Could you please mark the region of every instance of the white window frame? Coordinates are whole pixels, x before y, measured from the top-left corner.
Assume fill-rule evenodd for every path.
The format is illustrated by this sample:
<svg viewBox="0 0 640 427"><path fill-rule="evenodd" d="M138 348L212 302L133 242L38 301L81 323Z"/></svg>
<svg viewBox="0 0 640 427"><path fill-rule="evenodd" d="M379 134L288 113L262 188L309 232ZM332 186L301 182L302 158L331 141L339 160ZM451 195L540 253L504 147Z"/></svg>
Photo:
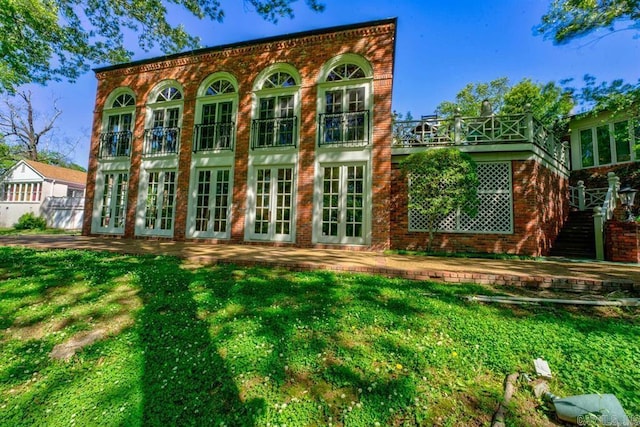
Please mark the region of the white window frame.
<svg viewBox="0 0 640 427"><path fill-rule="evenodd" d="M318 121L316 140L317 142L318 150L329 150L362 149L365 147L370 147L373 143L373 125L374 121L373 112L374 108L373 95L373 71L369 62L364 58L355 54L344 54L333 58L323 65L318 83L317 113ZM366 140L367 144L352 144L347 142L332 144L322 144L321 142L324 137L323 133L323 127L320 121L321 115L325 113L326 109L326 93L336 90L343 90L345 95L348 89L365 88L365 108L368 112L367 122L365 126L367 134ZM347 64L351 64L360 68L366 77L361 78L347 79L336 81L326 81L329 75L333 69ZM346 102L344 98L342 101L344 107Z"/></svg>
<svg viewBox="0 0 640 427"><path fill-rule="evenodd" d="M128 166L125 170L121 164L111 164L101 165L96 175L95 192L92 216L92 232L99 234L108 234L123 235L126 226L128 205L129 187L131 176ZM109 226L105 227L101 226L102 212L102 202L104 197L105 181L105 177L110 174L127 174L127 186L123 209L124 218L122 227L114 227L112 222ZM116 189L112 187L112 196L110 210L116 209L115 202Z"/></svg>
<svg viewBox="0 0 640 427"><path fill-rule="evenodd" d="M572 133L577 156L573 156L573 169L577 170L605 166L610 166L618 164L632 163L638 160L638 156L634 147L634 141L640 143L640 135L636 134L640 129L639 118L619 118L617 119L607 119L606 121L600 120L596 122L592 122L585 126L581 126L575 129ZM614 130L616 124L622 122L628 122L629 140L630 160L618 161L618 156ZM607 125L609 133L609 145L611 152L611 162L600 164L600 156L597 137L597 128ZM581 135L585 131L590 131L592 139L593 165L583 166L583 151Z"/></svg>
<svg viewBox="0 0 640 427"><path fill-rule="evenodd" d="M371 184L370 163L366 161L354 161L352 162L323 162L318 165L316 192L317 196L316 198L314 218L314 243L349 245L364 245L369 244L371 237ZM345 204L347 192L345 188L347 180L346 171L348 167L363 167L363 188L362 195L363 199L362 214L362 237L352 237L346 236L346 221L345 217L347 208ZM327 236L323 235L323 207L324 185L324 168L336 167L340 168L339 210L338 232L338 236Z"/></svg>
<svg viewBox="0 0 640 427"><path fill-rule="evenodd" d="M195 152L195 154L201 154L212 153L227 151L234 151L237 129L238 92L238 84L236 78L231 74L224 72L218 72L209 76L203 81L198 90L196 101L194 127L194 138L193 142L194 152L197 142L196 140L197 134L195 126L202 124L202 112L205 104L218 104L216 111L219 107L219 104L226 102L231 102L231 121L233 124L231 138L231 150L223 149L217 149ZM234 89L233 93L225 93L213 95L207 95L207 91L210 86L216 82L221 80L225 80L229 82ZM218 115L218 110L215 114Z"/></svg>
<svg viewBox="0 0 640 427"><path fill-rule="evenodd" d="M153 236L172 237L175 229L176 219L176 212L178 208L176 204L178 190L179 172L177 168L168 166L171 163L156 162L148 167L141 168L140 172L138 194L136 220L136 235L145 236ZM146 228L146 201L149 189L149 179L150 173L156 173L175 172L172 219L172 227L169 229L160 229L159 225L153 228ZM159 187L160 190L165 182L163 178ZM161 217L157 217L158 224L161 222Z"/></svg>
<svg viewBox="0 0 640 427"><path fill-rule="evenodd" d="M149 157L178 156L182 142L182 127L184 99L184 90L178 82L173 80L165 80L157 85L150 93L146 106L145 125L145 133L143 136L143 144L142 153L143 157ZM148 153L146 147L147 141L147 137L146 133L154 128L154 116L156 111L164 110L163 128L166 128L166 111L174 108L178 109L177 125L175 126L178 130L177 139L178 137L177 146L175 152L163 153ZM156 101L160 93L167 88L175 88L182 94L179 100L160 101Z"/></svg>
<svg viewBox="0 0 640 427"><path fill-rule="evenodd" d="M251 152L260 152L273 150L282 151L295 151L299 148L300 140L301 104L300 99L301 78L297 70L291 65L284 63L270 65L259 74L254 83L252 95L252 114L250 142L250 148ZM257 136L257 131L254 125L254 120L259 119L260 107L260 101L265 98L279 97L282 96L293 96L293 114L295 118L293 136L293 144L289 146L277 147L279 146L263 147L253 149L253 142ZM287 73L293 77L296 84L288 87L268 88L263 88L264 84L270 76L278 72Z"/></svg>
<svg viewBox="0 0 640 427"><path fill-rule="evenodd" d="M247 215L245 221L245 241L251 241L291 242L295 242L296 235L298 168L297 156L289 154L273 154L271 155L254 156L250 158L249 172L247 186ZM275 169L282 168L292 168L292 193L290 234L286 235L271 234L266 236L254 232L256 218L257 190L257 185L258 169L265 168Z"/></svg>
<svg viewBox="0 0 640 427"><path fill-rule="evenodd" d="M117 156L102 158L99 156L99 161L106 161L117 162L122 161L129 162L133 148L134 139L133 138L135 126L136 114L136 97L132 90L127 87L120 87L111 92L106 101L102 116L102 128L101 135L110 131L109 126L110 117L115 116L120 116L127 114L131 114L130 129L118 131L130 131L130 136L128 156ZM114 107L113 104L118 97L126 94L132 96L134 101L134 105L123 107ZM102 146L103 142L99 140L98 154L102 153Z"/></svg>

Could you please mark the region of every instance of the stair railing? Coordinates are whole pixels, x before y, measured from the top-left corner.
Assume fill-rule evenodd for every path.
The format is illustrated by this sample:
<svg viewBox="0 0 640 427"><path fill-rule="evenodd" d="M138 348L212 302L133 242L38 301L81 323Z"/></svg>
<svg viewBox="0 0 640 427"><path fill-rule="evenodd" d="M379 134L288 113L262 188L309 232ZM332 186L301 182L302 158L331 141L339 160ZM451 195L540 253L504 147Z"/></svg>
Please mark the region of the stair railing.
<svg viewBox="0 0 640 427"><path fill-rule="evenodd" d="M605 260L604 253L604 223L613 217L613 212L617 204L618 192L620 185L620 179L616 176L614 172L609 172L607 177L609 186L602 205L594 207L594 213L593 217L594 221L596 260Z"/></svg>

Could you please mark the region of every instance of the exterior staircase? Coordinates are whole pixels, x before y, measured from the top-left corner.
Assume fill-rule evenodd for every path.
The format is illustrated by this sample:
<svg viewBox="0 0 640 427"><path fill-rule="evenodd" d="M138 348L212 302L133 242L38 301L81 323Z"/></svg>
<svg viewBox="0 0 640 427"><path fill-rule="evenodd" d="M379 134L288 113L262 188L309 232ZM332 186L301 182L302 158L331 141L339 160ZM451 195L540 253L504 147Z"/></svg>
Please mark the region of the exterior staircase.
<svg viewBox="0 0 640 427"><path fill-rule="evenodd" d="M550 255L554 256L570 258L576 258L595 259L596 257L594 224L593 219L593 213L591 210L579 211L570 211L569 216L552 247Z"/></svg>

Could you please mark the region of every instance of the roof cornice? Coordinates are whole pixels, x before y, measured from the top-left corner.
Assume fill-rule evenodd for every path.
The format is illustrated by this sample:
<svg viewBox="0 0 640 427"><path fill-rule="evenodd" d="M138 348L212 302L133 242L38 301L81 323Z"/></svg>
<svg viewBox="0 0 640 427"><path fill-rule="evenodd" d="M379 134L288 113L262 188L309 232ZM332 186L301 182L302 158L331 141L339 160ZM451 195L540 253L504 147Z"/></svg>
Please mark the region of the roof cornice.
<svg viewBox="0 0 640 427"><path fill-rule="evenodd" d="M397 18L385 19L354 24L338 26L257 39L236 43L198 49L175 54L162 56L126 63L97 68L93 69L98 79L103 79L108 75L129 75L198 63L204 60L212 60L234 56L238 56L258 52L287 49L302 45L308 45L338 37L339 34L361 35L382 34L395 31Z"/></svg>

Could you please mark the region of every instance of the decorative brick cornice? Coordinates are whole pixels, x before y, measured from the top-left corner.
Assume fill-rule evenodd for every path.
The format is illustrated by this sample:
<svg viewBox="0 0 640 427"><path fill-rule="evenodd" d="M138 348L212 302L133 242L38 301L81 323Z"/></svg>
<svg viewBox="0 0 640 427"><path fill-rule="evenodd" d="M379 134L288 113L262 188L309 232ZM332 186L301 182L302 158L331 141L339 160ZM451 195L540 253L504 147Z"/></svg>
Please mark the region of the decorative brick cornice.
<svg viewBox="0 0 640 427"><path fill-rule="evenodd" d="M182 56L164 60L160 56L155 62L152 58L148 62L138 65L126 66L127 64L117 68L96 71L96 78L101 81L108 77L130 75L162 70L170 68L179 67L233 57L247 56L259 52L265 52L280 51L326 43L341 39L351 39L366 38L383 35L395 32L395 24L388 23L379 25L297 37L295 35L292 39L261 43L259 40L254 44L235 47L221 48L217 51L215 47L210 51L205 51L201 53L187 52Z"/></svg>

